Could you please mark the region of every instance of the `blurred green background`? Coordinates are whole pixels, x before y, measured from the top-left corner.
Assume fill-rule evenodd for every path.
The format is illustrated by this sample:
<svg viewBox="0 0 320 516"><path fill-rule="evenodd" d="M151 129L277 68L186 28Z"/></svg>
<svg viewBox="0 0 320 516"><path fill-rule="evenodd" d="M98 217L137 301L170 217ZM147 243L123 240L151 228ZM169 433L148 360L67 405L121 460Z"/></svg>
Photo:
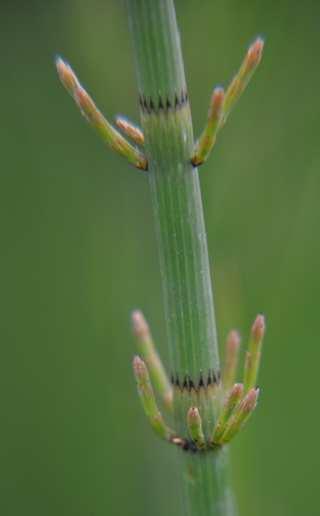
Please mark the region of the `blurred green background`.
<svg viewBox="0 0 320 516"><path fill-rule="evenodd" d="M171 448L155 439L139 407L130 366L135 344L130 334L129 313L138 306L146 312L164 357L166 353L160 279L147 178L107 150L82 119L56 77L53 61L55 53L62 54L72 65L107 117L120 112L138 120L136 83L124 4L115 0L0 2L1 80L1 190L1 338L0 511L5 516L90 516L137 515L172 516L182 513L173 475L175 458ZM320 464L318 383L320 354L319 335L320 259L319 232L319 130L320 108L319 93L320 3L315 1L281 0L181 0L176 2L196 134L200 131L206 115L210 92L216 83L226 84L238 67L247 46L258 33L267 38L263 65L225 127L209 163L200 171L213 275L220 342L234 325L245 335L258 310L267 315L268 329L261 375L262 399L253 421L232 446L233 475L241 516L318 515L318 475Z"/></svg>

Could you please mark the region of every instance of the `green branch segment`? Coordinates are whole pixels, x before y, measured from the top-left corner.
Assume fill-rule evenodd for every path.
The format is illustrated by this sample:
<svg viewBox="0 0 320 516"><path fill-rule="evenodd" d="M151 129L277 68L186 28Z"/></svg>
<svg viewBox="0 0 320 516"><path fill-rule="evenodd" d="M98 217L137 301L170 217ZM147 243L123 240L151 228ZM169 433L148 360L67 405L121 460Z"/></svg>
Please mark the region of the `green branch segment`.
<svg viewBox="0 0 320 516"><path fill-rule="evenodd" d="M139 395L146 415L152 427L159 436L164 439L170 441L173 436L173 433L165 423L161 414L158 408L153 389L151 383L148 370L143 360L136 356L133 361L133 369L137 384Z"/></svg>

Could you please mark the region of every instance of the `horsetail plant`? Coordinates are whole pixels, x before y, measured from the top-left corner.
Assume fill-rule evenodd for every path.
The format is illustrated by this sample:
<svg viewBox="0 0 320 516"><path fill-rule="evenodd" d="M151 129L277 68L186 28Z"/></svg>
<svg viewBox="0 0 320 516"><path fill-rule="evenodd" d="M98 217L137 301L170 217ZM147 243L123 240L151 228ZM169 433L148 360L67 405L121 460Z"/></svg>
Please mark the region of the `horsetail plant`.
<svg viewBox="0 0 320 516"><path fill-rule="evenodd" d="M198 140L194 142L191 115L173 0L126 0L133 42L137 75L142 129L123 117L117 117L116 124L125 137L105 119L80 83L69 65L59 58L56 63L60 79L79 107L82 113L107 144L140 170L146 171L149 178L159 250L171 374L168 376L158 354L147 323L141 311L133 311L132 322L139 353L133 360L133 369L139 394L145 414L155 432L178 449L185 488L186 509L189 516L232 516L236 514L228 473L227 444L235 437L254 411L260 393L256 385L265 328L264 316L258 315L252 327L244 366L243 383L236 383L240 342L239 334L233 330L227 337L224 368L220 374L220 369L207 245L197 167L207 160L219 134L235 104L247 86L262 57L263 41L259 37L249 48L239 70L225 91L221 86L213 90L206 125ZM165 418L160 411L168 413Z"/></svg>

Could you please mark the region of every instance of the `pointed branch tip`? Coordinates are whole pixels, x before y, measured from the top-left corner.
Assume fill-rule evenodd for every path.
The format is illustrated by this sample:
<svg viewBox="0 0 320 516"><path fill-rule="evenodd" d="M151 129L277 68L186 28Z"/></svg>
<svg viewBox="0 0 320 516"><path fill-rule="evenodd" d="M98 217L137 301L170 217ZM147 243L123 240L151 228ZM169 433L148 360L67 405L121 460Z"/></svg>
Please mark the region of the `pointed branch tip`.
<svg viewBox="0 0 320 516"><path fill-rule="evenodd" d="M244 412L249 413L250 413L255 409L257 402L259 396L260 390L259 388L253 388L249 390L247 394L243 400L243 404L242 408Z"/></svg>
<svg viewBox="0 0 320 516"><path fill-rule="evenodd" d="M133 331L136 337L142 339L148 338L150 336L150 332L149 327L144 317L143 313L139 310L134 310L131 317L132 319Z"/></svg>
<svg viewBox="0 0 320 516"><path fill-rule="evenodd" d="M262 56L264 46L264 42L263 38L259 37L250 45L250 46L247 53L247 57L248 67L252 67L251 68L255 67L260 63Z"/></svg>
<svg viewBox="0 0 320 516"><path fill-rule="evenodd" d="M243 393L243 384L241 383L235 383L230 393L230 398L237 398L237 399L241 398L241 397Z"/></svg>
<svg viewBox="0 0 320 516"><path fill-rule="evenodd" d="M239 332L236 330L231 330L228 335L226 345L229 349L236 350L240 347L241 339Z"/></svg>
<svg viewBox="0 0 320 516"><path fill-rule="evenodd" d="M264 315L260 314L256 317L251 330L252 336L255 341L256 342L260 342L263 338L264 337L266 324L265 323L265 319Z"/></svg>
<svg viewBox="0 0 320 516"><path fill-rule="evenodd" d="M55 62L58 74L61 81L70 94L73 94L74 90L80 85L70 65L66 62L59 56L55 59Z"/></svg>
<svg viewBox="0 0 320 516"><path fill-rule="evenodd" d="M224 88L220 86L214 89L212 94L211 101L211 107L216 113L220 113L219 112L222 107L225 95Z"/></svg>
<svg viewBox="0 0 320 516"><path fill-rule="evenodd" d="M197 407L193 406L194 407L190 407L187 413L187 420L188 430L191 438L195 444L198 449L202 449L205 445L205 438L202 427L202 419L200 415L199 411Z"/></svg>

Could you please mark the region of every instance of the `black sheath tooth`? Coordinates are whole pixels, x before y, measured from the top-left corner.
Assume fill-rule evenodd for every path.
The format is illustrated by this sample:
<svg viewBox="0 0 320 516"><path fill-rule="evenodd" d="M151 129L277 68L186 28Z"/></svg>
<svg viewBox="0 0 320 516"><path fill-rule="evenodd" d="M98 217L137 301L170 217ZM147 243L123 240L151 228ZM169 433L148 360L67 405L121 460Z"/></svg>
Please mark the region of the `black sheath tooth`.
<svg viewBox="0 0 320 516"><path fill-rule="evenodd" d="M187 391L188 387L188 375L185 375L182 386L182 389L186 389Z"/></svg>
<svg viewBox="0 0 320 516"><path fill-rule="evenodd" d="M191 384L193 383L191 379L190 375L187 375L187 387L190 394L191 390Z"/></svg>
<svg viewBox="0 0 320 516"><path fill-rule="evenodd" d="M213 383L216 384L217 382L217 377L213 369L212 371L212 375Z"/></svg>
<svg viewBox="0 0 320 516"><path fill-rule="evenodd" d="M174 377L174 384L176 387L180 389L181 387L180 382L179 375L176 373Z"/></svg>
<svg viewBox="0 0 320 516"><path fill-rule="evenodd" d="M143 109L147 112L149 112L149 109L147 100L145 96L143 98Z"/></svg>
<svg viewBox="0 0 320 516"><path fill-rule="evenodd" d="M192 379L189 377L189 391L197 389L195 387L195 385Z"/></svg>
<svg viewBox="0 0 320 516"><path fill-rule="evenodd" d="M169 98L167 96L166 103L166 109L168 112L171 108L171 103Z"/></svg>
<svg viewBox="0 0 320 516"><path fill-rule="evenodd" d="M186 92L183 90L182 89L181 96L181 105L184 105L186 102Z"/></svg>
<svg viewBox="0 0 320 516"><path fill-rule="evenodd" d="M203 378L203 374L201 370L200 373L198 386L199 388L203 388L205 386Z"/></svg>
<svg viewBox="0 0 320 516"><path fill-rule="evenodd" d="M158 105L158 109L161 110L165 109L164 108L164 107L161 95L159 95Z"/></svg>

